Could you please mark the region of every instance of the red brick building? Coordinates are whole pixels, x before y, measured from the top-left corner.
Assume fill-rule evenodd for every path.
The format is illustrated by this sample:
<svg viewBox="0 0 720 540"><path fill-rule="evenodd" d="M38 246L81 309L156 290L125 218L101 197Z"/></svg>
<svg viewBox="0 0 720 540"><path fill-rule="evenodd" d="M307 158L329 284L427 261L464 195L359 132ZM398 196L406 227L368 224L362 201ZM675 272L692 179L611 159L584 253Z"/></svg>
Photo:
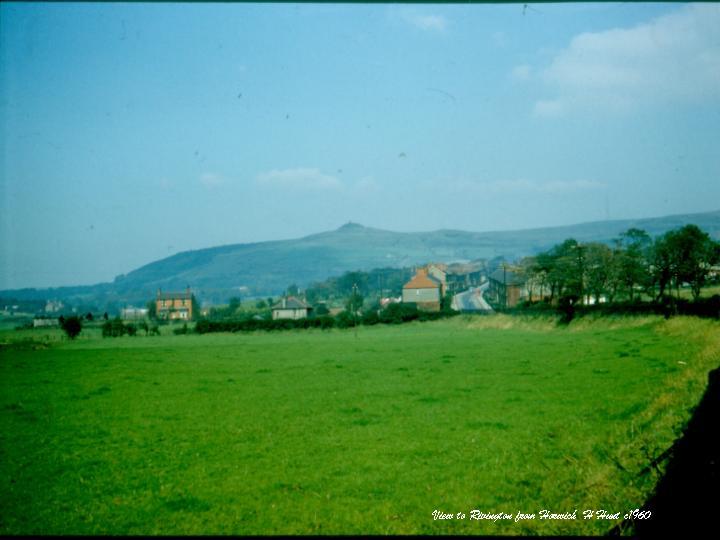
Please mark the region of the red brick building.
<svg viewBox="0 0 720 540"><path fill-rule="evenodd" d="M189 287L183 292L174 292L164 293L158 289L156 300L156 315L159 319L176 320L191 320L193 317L193 311L194 297Z"/></svg>

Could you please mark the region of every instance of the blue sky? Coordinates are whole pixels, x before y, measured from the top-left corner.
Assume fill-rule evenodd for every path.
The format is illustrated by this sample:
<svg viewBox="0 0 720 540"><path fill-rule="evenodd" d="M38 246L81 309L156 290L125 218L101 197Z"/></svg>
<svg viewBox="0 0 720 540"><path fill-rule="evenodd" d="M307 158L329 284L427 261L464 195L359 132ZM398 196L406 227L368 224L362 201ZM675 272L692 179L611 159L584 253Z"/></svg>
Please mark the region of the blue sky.
<svg viewBox="0 0 720 540"><path fill-rule="evenodd" d="M478 231L561 225L589 221L709 211L720 207L720 4L661 4L395 5L5 4L0 5L0 210L0 289L97 283L180 251L226 244L298 237L335 228L349 221L402 232L448 228Z"/></svg>

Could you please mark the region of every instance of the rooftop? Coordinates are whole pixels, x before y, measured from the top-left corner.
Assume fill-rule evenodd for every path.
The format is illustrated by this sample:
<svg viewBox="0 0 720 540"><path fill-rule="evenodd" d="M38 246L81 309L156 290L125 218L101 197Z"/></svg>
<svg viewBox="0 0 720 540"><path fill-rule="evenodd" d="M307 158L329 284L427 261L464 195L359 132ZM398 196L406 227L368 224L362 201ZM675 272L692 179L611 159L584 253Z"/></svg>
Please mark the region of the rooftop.
<svg viewBox="0 0 720 540"><path fill-rule="evenodd" d="M407 283L402 287L405 289L413 289L436 288L441 288L441 283L434 278L427 275L427 271L424 267L420 269L418 269L416 275Z"/></svg>
<svg viewBox="0 0 720 540"><path fill-rule="evenodd" d="M525 280L517 273L509 269L503 271L503 268L499 268L489 276L489 279L508 285L520 285L524 284Z"/></svg>
<svg viewBox="0 0 720 540"><path fill-rule="evenodd" d="M290 297L284 298L279 302L271 307L273 310L278 309L312 309L310 305L298 298L291 296Z"/></svg>

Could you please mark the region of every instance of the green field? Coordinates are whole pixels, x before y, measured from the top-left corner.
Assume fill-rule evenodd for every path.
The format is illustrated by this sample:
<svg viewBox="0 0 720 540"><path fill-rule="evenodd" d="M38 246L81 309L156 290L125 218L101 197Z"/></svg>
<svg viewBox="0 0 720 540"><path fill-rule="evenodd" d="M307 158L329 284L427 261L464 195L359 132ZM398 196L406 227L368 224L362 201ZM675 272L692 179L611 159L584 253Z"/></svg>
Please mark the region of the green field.
<svg viewBox="0 0 720 540"><path fill-rule="evenodd" d="M720 364L720 322L690 318L582 319L562 328L549 320L465 316L443 321L345 330L145 337L101 339L95 330L73 342L59 340L57 330L0 331L0 430L1 534L298 534L337 533L604 534L617 520L582 520L583 509L600 509L623 513L642 505L658 478L656 471L639 474L649 461L672 443L704 391L708 371ZM469 520L473 508L489 513L578 512L578 520ZM433 520L432 510L466 513L466 519Z"/></svg>

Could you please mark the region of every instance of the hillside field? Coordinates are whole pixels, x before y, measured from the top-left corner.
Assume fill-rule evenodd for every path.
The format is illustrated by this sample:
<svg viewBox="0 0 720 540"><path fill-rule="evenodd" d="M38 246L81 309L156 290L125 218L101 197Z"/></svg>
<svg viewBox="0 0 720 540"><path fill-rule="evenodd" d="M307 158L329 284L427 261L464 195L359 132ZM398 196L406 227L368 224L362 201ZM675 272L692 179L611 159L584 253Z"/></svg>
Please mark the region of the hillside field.
<svg viewBox="0 0 720 540"><path fill-rule="evenodd" d="M0 331L0 534L454 534L603 534L645 501L658 479L658 471L640 472L677 438L704 390L708 371L720 365L720 322L690 318L584 318L560 328L550 319L524 319L498 315L345 330L145 337L102 339L96 331L86 332L73 343L59 339L59 330ZM513 515L513 519L470 520L472 510ZM586 509L620 513L620 519L582 519ZM554 513L577 512L577 520L539 519L542 508ZM448 514L466 513L466 519L433 520L434 509ZM537 516L515 523L517 512Z"/></svg>

